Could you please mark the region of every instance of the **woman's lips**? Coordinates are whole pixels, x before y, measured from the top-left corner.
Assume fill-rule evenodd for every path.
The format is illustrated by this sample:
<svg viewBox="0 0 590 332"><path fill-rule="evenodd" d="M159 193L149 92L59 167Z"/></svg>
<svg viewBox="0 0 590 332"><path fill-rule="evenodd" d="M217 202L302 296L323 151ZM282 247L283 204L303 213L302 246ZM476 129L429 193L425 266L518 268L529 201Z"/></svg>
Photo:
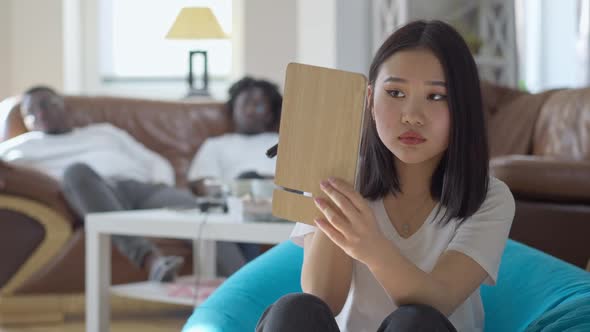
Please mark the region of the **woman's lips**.
<svg viewBox="0 0 590 332"><path fill-rule="evenodd" d="M411 131L407 131L409 132L406 132L400 136L399 135L399 139L403 144L410 145L415 145L423 143L427 140L418 133Z"/></svg>
<svg viewBox="0 0 590 332"><path fill-rule="evenodd" d="M406 137L404 138L400 137L399 139L403 144L410 145L416 145L424 143L426 140L427 139L411 137Z"/></svg>

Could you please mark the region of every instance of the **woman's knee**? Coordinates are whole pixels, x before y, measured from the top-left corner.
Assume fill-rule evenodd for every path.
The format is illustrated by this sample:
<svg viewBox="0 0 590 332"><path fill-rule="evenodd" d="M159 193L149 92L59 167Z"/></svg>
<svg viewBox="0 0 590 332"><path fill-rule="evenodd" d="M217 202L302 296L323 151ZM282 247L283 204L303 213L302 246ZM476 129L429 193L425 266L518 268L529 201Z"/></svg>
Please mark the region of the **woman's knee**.
<svg viewBox="0 0 590 332"><path fill-rule="evenodd" d="M269 307L263 314L259 321L256 331L283 331L287 332L294 331L337 331L337 327L332 313L329 307L326 303L316 296L304 293L292 293L282 297Z"/></svg>
<svg viewBox="0 0 590 332"><path fill-rule="evenodd" d="M409 305L402 305L386 318L378 331L386 332L393 331L439 331L443 332L450 331L456 331L446 316L436 309L428 305L422 304L413 304Z"/></svg>
<svg viewBox="0 0 590 332"><path fill-rule="evenodd" d="M282 297L273 304L277 309L288 310L305 310L310 308L314 308L311 310L323 309L330 310L328 306L324 301L317 297L313 295L305 293L292 293L286 295Z"/></svg>

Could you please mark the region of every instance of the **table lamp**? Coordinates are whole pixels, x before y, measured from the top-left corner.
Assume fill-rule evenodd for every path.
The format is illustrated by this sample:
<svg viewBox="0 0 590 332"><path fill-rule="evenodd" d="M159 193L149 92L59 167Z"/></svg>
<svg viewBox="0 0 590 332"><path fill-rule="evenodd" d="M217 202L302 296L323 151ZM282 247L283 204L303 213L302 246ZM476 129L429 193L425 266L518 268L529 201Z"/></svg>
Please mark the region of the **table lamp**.
<svg viewBox="0 0 590 332"><path fill-rule="evenodd" d="M221 28L216 18L210 9L205 7L188 7L182 9L175 20L173 25L166 36L166 39L222 39L228 37ZM193 50L189 52L189 70L188 74L189 96L197 95L204 96L208 96L208 69L207 52L203 50ZM193 57L196 53L202 56L204 65L202 79L202 85L198 88L194 88L193 65Z"/></svg>

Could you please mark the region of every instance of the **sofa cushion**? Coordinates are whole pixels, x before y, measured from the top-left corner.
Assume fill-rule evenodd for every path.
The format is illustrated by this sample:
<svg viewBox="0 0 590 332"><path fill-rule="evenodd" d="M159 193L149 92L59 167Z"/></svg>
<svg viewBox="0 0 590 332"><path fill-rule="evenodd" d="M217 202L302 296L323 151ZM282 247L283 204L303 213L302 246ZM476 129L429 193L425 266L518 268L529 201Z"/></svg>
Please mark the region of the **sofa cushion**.
<svg viewBox="0 0 590 332"><path fill-rule="evenodd" d="M482 98L484 113L486 117L488 142L491 157L495 157L514 154L529 154L532 149L532 140L535 124L539 115L541 108L545 101L553 92L553 90L537 94L532 94L482 81Z"/></svg>
<svg viewBox="0 0 590 332"><path fill-rule="evenodd" d="M561 159L578 160L590 160L590 144L588 144L588 138L590 135L590 103L588 103L590 96L590 88L584 88L582 89L568 89L556 92L549 97L544 104L535 125L534 136L533 154Z"/></svg>

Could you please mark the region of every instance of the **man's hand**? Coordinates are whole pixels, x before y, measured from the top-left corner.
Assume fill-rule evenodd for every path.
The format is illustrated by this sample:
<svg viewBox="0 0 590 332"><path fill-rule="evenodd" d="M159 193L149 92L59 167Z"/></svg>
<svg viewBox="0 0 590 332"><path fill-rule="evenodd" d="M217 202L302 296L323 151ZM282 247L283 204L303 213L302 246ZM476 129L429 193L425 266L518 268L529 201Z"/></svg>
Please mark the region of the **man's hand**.
<svg viewBox="0 0 590 332"><path fill-rule="evenodd" d="M208 192L207 193L207 188L205 185L206 178L201 178L201 179L190 181L188 182L188 186L192 193L197 196L207 196Z"/></svg>

